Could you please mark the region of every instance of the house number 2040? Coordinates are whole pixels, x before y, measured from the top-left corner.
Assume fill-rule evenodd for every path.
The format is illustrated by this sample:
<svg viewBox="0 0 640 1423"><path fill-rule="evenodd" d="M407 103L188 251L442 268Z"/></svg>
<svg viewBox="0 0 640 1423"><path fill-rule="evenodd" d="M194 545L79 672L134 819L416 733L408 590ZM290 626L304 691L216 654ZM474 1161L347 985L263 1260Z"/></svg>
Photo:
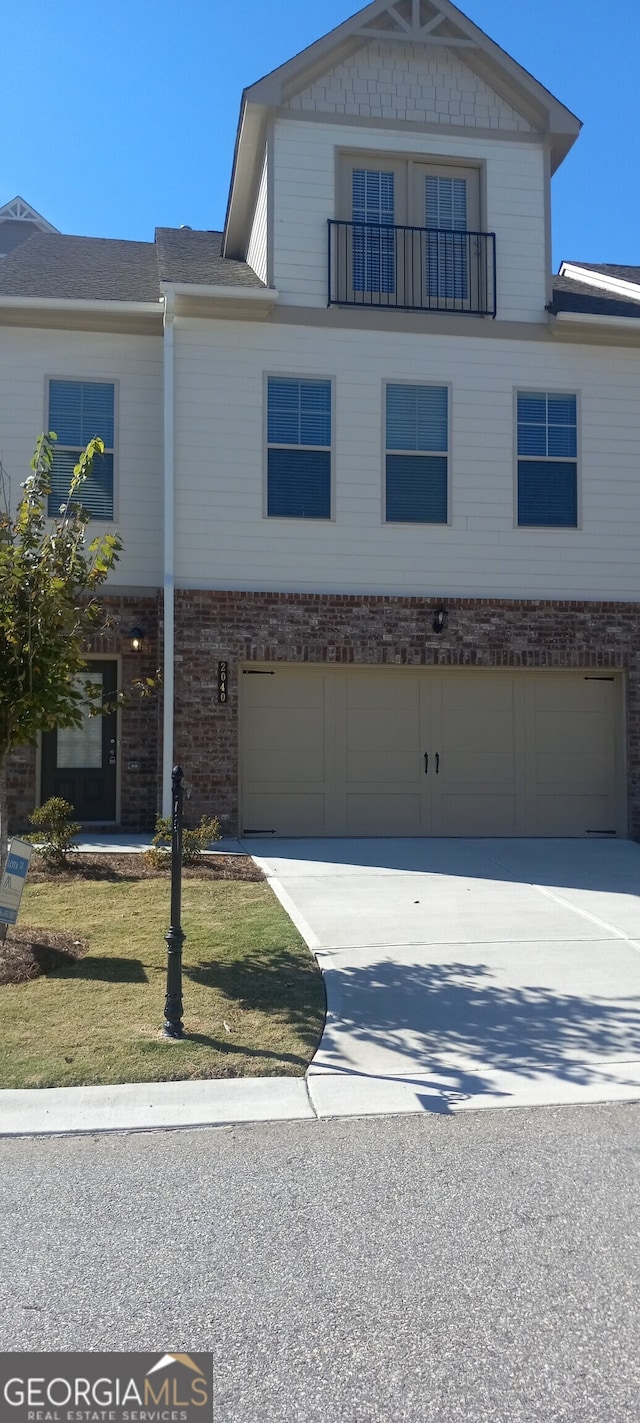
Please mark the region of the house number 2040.
<svg viewBox="0 0 640 1423"><path fill-rule="evenodd" d="M226 703L228 699L228 661L220 661L218 665L218 699L219 703Z"/></svg>

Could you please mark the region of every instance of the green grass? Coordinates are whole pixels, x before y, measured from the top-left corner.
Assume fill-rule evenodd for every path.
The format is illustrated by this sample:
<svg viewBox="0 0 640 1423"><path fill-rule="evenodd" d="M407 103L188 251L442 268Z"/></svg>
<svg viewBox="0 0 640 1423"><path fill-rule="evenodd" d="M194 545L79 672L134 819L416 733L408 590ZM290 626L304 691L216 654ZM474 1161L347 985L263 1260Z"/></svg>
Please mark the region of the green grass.
<svg viewBox="0 0 640 1423"><path fill-rule="evenodd" d="M169 891L167 881L151 879L119 882L42 883L26 887L19 925L75 932L90 944L89 955L44 977L0 988L0 1035L3 1047L0 1069L0 1088L17 1088L243 1076L302 1075L310 1061L322 1030L325 991L314 959L267 884L190 879L183 884L183 984L185 1041L172 1042L161 1039L167 962L164 937L169 921Z"/></svg>

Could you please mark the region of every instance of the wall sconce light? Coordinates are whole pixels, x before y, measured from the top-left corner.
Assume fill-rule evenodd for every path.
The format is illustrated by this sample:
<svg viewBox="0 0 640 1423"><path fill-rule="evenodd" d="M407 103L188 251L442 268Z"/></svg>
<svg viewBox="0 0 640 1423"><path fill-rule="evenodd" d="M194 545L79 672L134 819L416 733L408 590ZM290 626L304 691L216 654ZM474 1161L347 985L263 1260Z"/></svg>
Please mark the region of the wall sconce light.
<svg viewBox="0 0 640 1423"><path fill-rule="evenodd" d="M142 651L144 640L144 630L137 626L131 629L129 635L131 652L138 654Z"/></svg>
<svg viewBox="0 0 640 1423"><path fill-rule="evenodd" d="M442 634L447 624L449 613L444 607L440 607L435 610L432 625L434 633L438 634Z"/></svg>

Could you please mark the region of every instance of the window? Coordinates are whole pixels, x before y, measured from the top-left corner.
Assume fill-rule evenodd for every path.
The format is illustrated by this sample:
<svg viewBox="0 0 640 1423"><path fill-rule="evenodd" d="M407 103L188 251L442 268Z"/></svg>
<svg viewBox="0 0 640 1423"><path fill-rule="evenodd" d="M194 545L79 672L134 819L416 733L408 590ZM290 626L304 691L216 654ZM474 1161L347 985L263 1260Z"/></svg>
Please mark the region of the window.
<svg viewBox="0 0 640 1423"><path fill-rule="evenodd" d="M390 293L395 290L394 173L354 168L352 174L353 254L353 292L375 292Z"/></svg>
<svg viewBox="0 0 640 1423"><path fill-rule="evenodd" d="M327 380L301 380L269 376L267 390L267 461L267 514L273 517L331 519L331 382Z"/></svg>
<svg viewBox="0 0 640 1423"><path fill-rule="evenodd" d="M448 391L446 387L388 384L386 390L386 522L446 523L448 518Z"/></svg>
<svg viewBox="0 0 640 1423"><path fill-rule="evenodd" d="M55 379L49 382L49 429L56 433L48 510L49 516L55 516L67 498L75 464L89 440L98 436L105 442L105 454L95 459L91 475L79 492L78 500L95 518L111 519L114 512L114 442L115 438L114 385L110 383L72 381Z"/></svg>
<svg viewBox="0 0 640 1423"><path fill-rule="evenodd" d="M427 279L429 296L464 301L468 296L467 199L467 180L448 177L427 176L425 180L425 223L427 230Z"/></svg>
<svg viewBox="0 0 640 1423"><path fill-rule="evenodd" d="M577 527L577 398L575 394L519 392L517 400L518 504L518 525L536 527Z"/></svg>

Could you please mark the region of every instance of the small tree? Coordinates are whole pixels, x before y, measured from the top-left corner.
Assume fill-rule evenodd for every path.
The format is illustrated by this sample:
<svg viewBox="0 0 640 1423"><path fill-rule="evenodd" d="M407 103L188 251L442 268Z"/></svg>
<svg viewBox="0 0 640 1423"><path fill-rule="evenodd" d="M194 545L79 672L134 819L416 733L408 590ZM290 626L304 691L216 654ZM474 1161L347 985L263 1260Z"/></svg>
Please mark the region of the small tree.
<svg viewBox="0 0 640 1423"><path fill-rule="evenodd" d="M55 434L40 435L16 514L12 516L6 480L1 470L0 533L0 636L2 648L0 671L0 867L4 861L7 845L7 756L12 749L34 741L38 733L56 728L80 726L88 706L99 713L98 689L79 681L85 668L84 642L102 621L101 607L95 596L117 561L123 545L117 533L108 532L88 541L87 530L90 515L81 505L81 488L90 474L94 458L105 451L102 439L92 439L75 466L67 499L52 522L47 515Z"/></svg>

